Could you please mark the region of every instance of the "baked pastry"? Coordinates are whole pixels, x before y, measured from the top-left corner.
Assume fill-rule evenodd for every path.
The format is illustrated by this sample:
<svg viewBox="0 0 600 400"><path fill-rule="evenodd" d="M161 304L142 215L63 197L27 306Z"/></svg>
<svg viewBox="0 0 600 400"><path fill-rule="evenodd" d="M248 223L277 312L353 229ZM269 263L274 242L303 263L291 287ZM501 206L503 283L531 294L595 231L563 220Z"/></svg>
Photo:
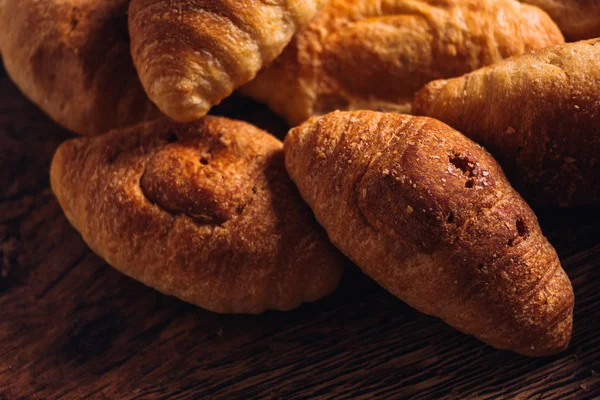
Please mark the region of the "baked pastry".
<svg viewBox="0 0 600 400"><path fill-rule="evenodd" d="M479 146L448 126L434 119L368 111L336 112L310 120L289 132L284 144L287 171L334 244L365 272L393 294L420 311L440 318L459 330L472 335L497 348L508 349L530 356L545 356L559 352L567 346L572 330L573 290L555 251L543 235L533 212L509 184L495 160Z"/></svg>
<svg viewBox="0 0 600 400"><path fill-rule="evenodd" d="M431 82L417 94L413 110L415 114L433 117L445 122L486 147L498 160L516 189L530 202L542 205L558 205L567 206L600 204L600 104L597 97L600 92L600 73L597 68L600 57L600 38L543 49L484 68L458 78Z"/></svg>
<svg viewBox="0 0 600 400"><path fill-rule="evenodd" d="M600 0L519 0L523 2L531 4L539 7L546 11L554 20L567 38L573 41L600 37Z"/></svg>
<svg viewBox="0 0 600 400"><path fill-rule="evenodd" d="M165 114L178 121L190 121L203 117L211 107L232 93L234 89L251 80L261 68L277 57L299 27L310 21L326 0L289 0L285 1L241 0L132 0L129 9L129 25L132 42L132 55L142 82L149 96Z"/></svg>
<svg viewBox="0 0 600 400"><path fill-rule="evenodd" d="M139 81L130 56L127 28L126 11L128 0L62 0L3 0L0 4L0 48L7 73L23 92L28 97L55 121L74 132L85 135L101 134L113 128L128 126L144 120L156 118L160 113L147 98Z"/></svg>
<svg viewBox="0 0 600 400"><path fill-rule="evenodd" d="M118 270L158 290L210 310L222 313L257 313L270 309L288 310L308 301L314 301L328 294L337 286L342 270L341 256L331 245L285 172L281 141L248 124L217 117L207 117L202 120L187 124L162 121L149 122L96 137L69 140L59 147L51 166L51 186L68 219L92 249Z"/></svg>
<svg viewBox="0 0 600 400"><path fill-rule="evenodd" d="M508 57L535 49L565 42L562 35L552 20L540 9L511 0L331 0L310 24L301 30L276 62L260 73L254 81L242 88L243 93L268 105L292 125L296 125L313 115L320 115L338 109L368 109L409 112L414 93L430 80L457 76Z"/></svg>

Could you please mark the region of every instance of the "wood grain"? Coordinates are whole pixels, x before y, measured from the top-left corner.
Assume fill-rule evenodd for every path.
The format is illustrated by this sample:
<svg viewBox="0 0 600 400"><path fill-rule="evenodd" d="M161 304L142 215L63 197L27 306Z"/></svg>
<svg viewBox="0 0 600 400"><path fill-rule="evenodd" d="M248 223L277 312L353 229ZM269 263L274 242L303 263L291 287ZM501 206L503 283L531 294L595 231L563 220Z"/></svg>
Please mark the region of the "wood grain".
<svg viewBox="0 0 600 400"><path fill-rule="evenodd" d="M5 77L0 79L0 399L81 399L316 398L478 398L591 399L600 396L600 216L598 210L543 210L538 213L545 232L557 249L576 290L575 328L572 344L563 354L545 359L533 359L493 349L409 308L349 265L339 290L324 300L287 313L270 312L257 316L225 316L214 314L160 294L118 273L93 254L64 218L48 186L48 167L53 151L69 134L56 126L26 100ZM264 108L236 97L219 109L221 113L267 123L267 129L285 131L281 121L265 118Z"/></svg>

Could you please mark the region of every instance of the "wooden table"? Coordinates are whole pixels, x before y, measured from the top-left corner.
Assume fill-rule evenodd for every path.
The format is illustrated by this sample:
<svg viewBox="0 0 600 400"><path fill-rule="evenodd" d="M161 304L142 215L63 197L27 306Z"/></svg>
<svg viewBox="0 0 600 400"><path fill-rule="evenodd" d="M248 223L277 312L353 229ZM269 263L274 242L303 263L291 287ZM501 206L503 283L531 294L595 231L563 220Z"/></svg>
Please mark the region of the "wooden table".
<svg viewBox="0 0 600 400"><path fill-rule="evenodd" d="M542 226L559 253L576 291L575 327L571 348L556 357L535 359L493 349L468 336L459 333L438 320L416 312L392 296L349 264L339 289L325 299L290 312L270 312L257 316L227 316L214 314L160 294L113 270L89 250L63 215L48 186L48 169L53 151L69 134L55 125L25 99L6 77L0 77L0 399L92 399L303 398L518 398L555 399L600 397L600 213L596 210L560 211L554 210L538 211ZM248 101L236 100L220 108L221 112L264 122L265 109ZM274 131L284 132L282 121L273 119L268 128Z"/></svg>

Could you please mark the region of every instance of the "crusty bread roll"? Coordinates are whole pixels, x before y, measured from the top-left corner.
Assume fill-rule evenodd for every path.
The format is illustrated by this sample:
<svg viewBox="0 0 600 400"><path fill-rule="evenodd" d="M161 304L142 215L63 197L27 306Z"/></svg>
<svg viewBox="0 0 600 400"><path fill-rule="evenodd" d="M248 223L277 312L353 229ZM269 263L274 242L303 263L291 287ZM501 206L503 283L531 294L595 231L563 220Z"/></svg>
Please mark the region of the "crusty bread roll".
<svg viewBox="0 0 600 400"><path fill-rule="evenodd" d="M520 54L534 49L564 42L562 35L550 17L537 7L522 4L514 0L331 0L317 15L315 19L298 33L280 57L268 68L259 73L256 79L242 88L243 93L268 105L292 125L296 125L311 116L323 114L338 109L370 109L409 112L414 93L430 80L456 76L511 56Z"/></svg>
<svg viewBox="0 0 600 400"><path fill-rule="evenodd" d="M600 205L600 69L600 38L545 48L486 67L457 78L430 82L416 96L413 108L415 114L433 117L445 122L486 147L498 160L516 189L531 203L554 206Z"/></svg>
<svg viewBox="0 0 600 400"><path fill-rule="evenodd" d="M531 356L544 356L556 353L566 347L571 336L574 295L569 279L563 270L555 251L543 235L533 212L509 184L495 160L482 148L445 124L429 118L367 111L333 113L312 119L290 131L285 141L286 167L293 180L336 246L386 289L420 311L441 318L459 330L472 335L497 348L508 349Z"/></svg>
<svg viewBox="0 0 600 400"><path fill-rule="evenodd" d="M580 40L600 37L600 0L519 0L539 7L546 11L556 22L568 40Z"/></svg>
<svg viewBox="0 0 600 400"><path fill-rule="evenodd" d="M126 14L128 0L4 0L0 5L0 48L7 73L27 96L53 119L65 127L79 134L88 135L103 133L113 128L128 126L140 121L154 118L160 114L144 93L132 63L129 49Z"/></svg>
<svg viewBox="0 0 600 400"><path fill-rule="evenodd" d="M286 310L323 297L337 286L342 270L340 255L331 245L285 172L282 143L266 133L248 124L217 117L207 117L203 120L184 125L163 121L145 123L97 137L73 139L60 146L52 162L51 171L52 188L69 220L95 252L120 271L164 293L173 295L209 310L224 313L257 313L270 309Z"/></svg>
<svg viewBox="0 0 600 400"><path fill-rule="evenodd" d="M210 0L132 0L129 9L129 24L132 41L132 55L141 80L149 96L165 114L178 121L191 121L202 117L216 104L229 95L238 87L252 79L260 69L277 57L299 27L309 22L326 0Z"/></svg>

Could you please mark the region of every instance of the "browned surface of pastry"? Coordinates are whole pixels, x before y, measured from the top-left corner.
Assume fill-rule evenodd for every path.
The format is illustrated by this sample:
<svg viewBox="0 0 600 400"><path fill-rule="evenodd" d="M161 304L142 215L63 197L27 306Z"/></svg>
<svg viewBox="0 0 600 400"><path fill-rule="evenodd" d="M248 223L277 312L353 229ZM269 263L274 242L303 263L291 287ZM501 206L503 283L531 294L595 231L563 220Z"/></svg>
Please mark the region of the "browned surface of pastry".
<svg viewBox="0 0 600 400"><path fill-rule="evenodd" d="M77 133L87 135L103 133L113 128L128 126L158 116L158 111L147 98L138 78L130 56L126 18L127 0L65 0L5 0L0 5L0 49L7 72L24 93L56 122Z"/></svg>
<svg viewBox="0 0 600 400"><path fill-rule="evenodd" d="M445 124L429 118L368 111L332 113L323 117L316 117L290 131L285 141L286 167L295 183L336 246L386 289L418 310L441 318L459 330L475 336L493 346L533 356L544 356L556 353L568 346L572 328L573 290L554 249L543 235L533 212L509 184L495 160L482 148Z"/></svg>
<svg viewBox="0 0 600 400"><path fill-rule="evenodd" d="M598 68L600 57L600 39L547 48L488 67L454 79L431 82L417 94L413 109L414 114L433 117L445 122L486 147L497 158L515 187L530 202L543 205L590 205L600 203L600 74Z"/></svg>
<svg viewBox="0 0 600 400"><path fill-rule="evenodd" d="M552 20L540 9L511 0L331 0L310 24L301 30L279 58L268 68L261 72L254 81L242 88L244 94L267 104L294 126L311 116L323 114L338 109L370 109L409 112L414 93L431 80L456 76L530 50L564 42L562 35Z"/></svg>
<svg viewBox="0 0 600 400"><path fill-rule="evenodd" d="M568 40L580 40L600 37L600 0L521 0L520 1L537 6L545 10L556 22Z"/></svg>
<svg viewBox="0 0 600 400"><path fill-rule="evenodd" d="M342 270L341 256L331 245L285 172L281 141L248 124L217 117L207 117L197 122L183 125L164 121L146 123L97 137L69 140L59 147L51 167L52 188L69 220L95 252L120 271L154 288L210 310L223 313L257 313L270 309L291 309L305 302L316 300L329 293L337 286Z"/></svg>
<svg viewBox="0 0 600 400"><path fill-rule="evenodd" d="M129 9L129 24L132 41L132 55L143 84L149 96L165 114L178 121L191 121L202 117L216 104L229 95L238 87L252 79L260 69L278 56L299 27L309 22L326 0L289 0L285 1L241 0L132 0Z"/></svg>

